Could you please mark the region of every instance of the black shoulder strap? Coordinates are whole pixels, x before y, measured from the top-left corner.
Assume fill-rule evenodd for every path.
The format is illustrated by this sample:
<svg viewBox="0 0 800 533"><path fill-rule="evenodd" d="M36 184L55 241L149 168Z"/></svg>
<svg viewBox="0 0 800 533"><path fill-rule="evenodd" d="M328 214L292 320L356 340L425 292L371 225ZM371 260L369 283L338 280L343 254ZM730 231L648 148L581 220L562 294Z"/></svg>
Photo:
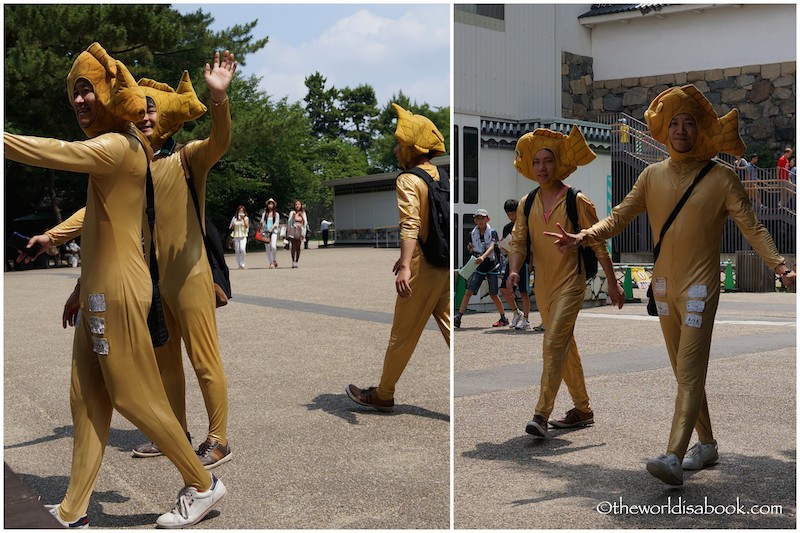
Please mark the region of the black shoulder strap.
<svg viewBox="0 0 800 533"><path fill-rule="evenodd" d="M577 206L577 194L581 191L570 186L567 191L566 206L568 217L573 227L574 233L579 233L581 229L579 225Z"/></svg>
<svg viewBox="0 0 800 533"><path fill-rule="evenodd" d="M713 160L708 162L698 174L692 183L687 189L675 207L662 227L659 238L659 242L654 246L654 264L659 255L662 242L666 232L688 199L698 182L717 164Z"/></svg>
<svg viewBox="0 0 800 533"><path fill-rule="evenodd" d="M524 214L526 219L526 223L529 227L528 221L530 217L530 213L532 209L532 206L539 191L539 186L527 195L526 200L524 206ZM530 235L530 231L529 228L526 232L527 240L526 255L525 262L530 261L530 258L532 243Z"/></svg>
<svg viewBox="0 0 800 533"><path fill-rule="evenodd" d="M151 241L150 246L150 257L149 268L152 280L154 284L159 284L159 275L156 252L154 229L155 221L154 189L150 167L150 161L147 159L146 148L137 135L131 134L131 136L139 142L145 152L147 163L145 190L146 196L146 212L150 234Z"/></svg>
<svg viewBox="0 0 800 533"><path fill-rule="evenodd" d="M570 186L567 190L566 197L566 208L568 217L572 225L573 232L577 234L581 230L578 219L577 204L577 193L581 191ZM578 260L578 274L582 273L582 260L579 253ZM583 249L582 245L579 249Z"/></svg>
<svg viewBox="0 0 800 533"><path fill-rule="evenodd" d="M203 235L205 246L206 234L200 211L199 202L194 184L193 179L186 154L185 145L180 150L180 162L183 167L188 188L191 194L201 232Z"/></svg>
<svg viewBox="0 0 800 533"><path fill-rule="evenodd" d="M409 173L414 175L422 179L429 187L434 180L433 180L432 176L422 169L418 167L412 167L414 168L401 172L401 174L405 173Z"/></svg>

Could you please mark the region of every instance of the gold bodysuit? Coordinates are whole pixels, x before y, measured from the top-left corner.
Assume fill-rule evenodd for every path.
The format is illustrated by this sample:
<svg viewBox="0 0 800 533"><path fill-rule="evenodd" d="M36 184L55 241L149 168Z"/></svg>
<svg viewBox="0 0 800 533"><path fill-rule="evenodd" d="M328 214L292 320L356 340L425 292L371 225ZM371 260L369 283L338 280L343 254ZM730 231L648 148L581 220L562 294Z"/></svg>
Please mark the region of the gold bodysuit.
<svg viewBox="0 0 800 533"><path fill-rule="evenodd" d="M144 204L146 156L139 142L131 135L106 133L85 141L69 142L52 139L13 135L6 133L4 137L5 157L35 166L89 174L87 200L82 242L82 266L80 300L81 318L74 335L70 401L74 426L72 472L66 496L60 505L62 519L74 521L85 514L100 466L109 431L113 407L147 435L178 468L186 485L204 491L210 487L211 481L172 411L162 384L147 324L152 295L152 286L142 247L142 212Z"/></svg>
<svg viewBox="0 0 800 533"><path fill-rule="evenodd" d="M223 445L227 444L226 428L228 411L227 384L218 343L215 302L210 267L207 259L202 233L180 159L178 148L169 153L157 153L151 165L155 199L156 219L155 231L161 291L170 338L169 342L155 350L162 380L175 415L187 433L185 394L185 379L182 361L181 343L183 339L189 359L195 371L209 418L208 437ZM191 169L202 217L205 217L205 195L208 172L227 150L230 142L230 110L227 101L211 107L212 129L209 138L186 145L185 152ZM55 244L66 242L81 233L84 209L46 233Z"/></svg>
<svg viewBox="0 0 800 533"><path fill-rule="evenodd" d="M785 261L778 253L771 237L755 215L746 192L736 174L727 168L717 164L699 183L666 233L653 274L653 290L663 334L678 387L671 432L666 452L683 459L694 427L702 443L711 443L713 437L704 388L714 322L720 291L719 265L722 232L728 217L732 218L759 256L773 270ZM602 242L619 233L642 211L647 210L653 235L658 236L665 221L685 191L708 160L695 158L677 162L671 158L646 168L623 201L613 209L611 215L596 224L587 231L588 242Z"/></svg>
<svg viewBox="0 0 800 533"><path fill-rule="evenodd" d="M432 314L449 347L450 343L450 272L448 268L436 267L428 263L418 243L412 256L410 286L413 292L409 298L397 297L390 339L386 352L381 380L377 390L378 397L387 400L394 398L395 387L410 359L427 322ZM425 182L414 174L403 173L396 180L397 201L400 214L400 240L427 239L429 228L428 188ZM429 162L418 166L438 181L439 175L437 168Z"/></svg>
<svg viewBox="0 0 800 533"><path fill-rule="evenodd" d="M578 273L578 250L563 254L553 245L552 238L545 236L543 232L558 232L557 222L567 229L572 228L567 213L565 188L560 195L548 217L545 216L541 195L535 197L528 220L524 214L527 195L520 200L512 236L511 254L525 255L527 241L530 234L532 255L535 260L535 279L534 290L537 307L541 315L545 331L543 343L543 368L539 399L534 413L548 419L553 410L555 401L562 379L566 384L576 408L585 413L592 412L587 391L581 362L574 336L574 326L585 299L586 281L583 269ZM584 194L578 193L576 200L579 224L582 228L589 227L598 220L594 205ZM608 258L608 253L603 242L591 245L598 259Z"/></svg>

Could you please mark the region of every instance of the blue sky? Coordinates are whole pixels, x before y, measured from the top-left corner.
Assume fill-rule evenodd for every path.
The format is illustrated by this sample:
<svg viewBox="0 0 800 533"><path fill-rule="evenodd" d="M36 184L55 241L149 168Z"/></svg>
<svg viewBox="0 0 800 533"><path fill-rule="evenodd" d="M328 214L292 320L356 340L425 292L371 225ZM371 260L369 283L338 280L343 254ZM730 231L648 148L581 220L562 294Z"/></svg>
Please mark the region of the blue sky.
<svg viewBox="0 0 800 533"><path fill-rule="evenodd" d="M258 19L258 23L253 33L255 38L269 37L269 42L264 49L246 58L246 65L238 67L243 74L262 78L261 88L276 99L288 96L290 101L300 101L306 94L304 78L318 70L327 80L327 87L353 87L365 83L374 87L379 106L385 105L392 96L401 90L413 100L439 107L449 105L450 91L450 31L451 21L449 4L189 4L171 4L180 13L194 12L200 9L214 16L213 31Z"/></svg>

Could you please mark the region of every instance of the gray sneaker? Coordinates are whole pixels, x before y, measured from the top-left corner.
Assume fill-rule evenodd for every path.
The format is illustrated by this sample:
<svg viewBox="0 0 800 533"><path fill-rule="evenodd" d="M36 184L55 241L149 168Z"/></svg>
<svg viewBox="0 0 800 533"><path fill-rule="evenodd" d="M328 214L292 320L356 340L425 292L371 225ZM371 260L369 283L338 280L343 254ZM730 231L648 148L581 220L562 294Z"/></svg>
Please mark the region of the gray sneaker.
<svg viewBox="0 0 800 533"><path fill-rule="evenodd" d="M667 484L675 486L683 485L683 469L680 462L675 454L667 455L663 454L648 461L646 465L646 470L652 475Z"/></svg>
<svg viewBox="0 0 800 533"><path fill-rule="evenodd" d="M717 442L715 440L708 444L697 443L691 448L687 452L683 459L682 466L684 470L699 470L716 462L719 459Z"/></svg>
<svg viewBox="0 0 800 533"><path fill-rule="evenodd" d="M517 330L526 330L530 328L530 323L526 318L522 317L517 324L515 328Z"/></svg>
<svg viewBox="0 0 800 533"><path fill-rule="evenodd" d="M509 326L510 330L516 328L521 319L523 319L523 315L519 309L516 309L513 314L513 316Z"/></svg>

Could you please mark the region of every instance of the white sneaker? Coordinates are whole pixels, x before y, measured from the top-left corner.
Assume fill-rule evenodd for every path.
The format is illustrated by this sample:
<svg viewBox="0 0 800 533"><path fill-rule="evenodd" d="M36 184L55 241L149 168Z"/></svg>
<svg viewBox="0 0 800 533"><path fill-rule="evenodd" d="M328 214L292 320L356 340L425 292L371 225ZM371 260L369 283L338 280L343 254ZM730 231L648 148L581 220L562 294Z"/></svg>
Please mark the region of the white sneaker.
<svg viewBox="0 0 800 533"><path fill-rule="evenodd" d="M529 328L530 328L530 322L523 317L517 324L515 329L520 330L525 330Z"/></svg>
<svg viewBox="0 0 800 533"><path fill-rule="evenodd" d="M683 459L682 466L684 470L699 470L714 463L719 459L717 441L712 441L712 443L706 444L696 443L693 447L689 449Z"/></svg>
<svg viewBox="0 0 800 533"><path fill-rule="evenodd" d="M512 329L516 328L516 327L519 322L523 317L523 316L519 309L515 309L514 314L513 312L513 317L510 323L509 328Z"/></svg>
<svg viewBox="0 0 800 533"><path fill-rule="evenodd" d="M179 493L174 507L171 511L160 516L157 520L157 526L163 528L181 528L193 525L202 520L219 502L225 495L227 491L224 485L216 476L212 475L212 486L205 492L198 491L193 487L184 487Z"/></svg>
<svg viewBox="0 0 800 533"><path fill-rule="evenodd" d="M66 528L89 529L89 524L88 515L84 515L79 519L73 522L67 522L60 517L59 510L60 504L56 504L54 505L45 505L45 508L49 510L50 514L54 516L59 523Z"/></svg>
<svg viewBox="0 0 800 533"><path fill-rule="evenodd" d="M683 484L683 469L680 462L675 454L661 455L648 461L645 467L649 473L667 484L675 486Z"/></svg>

